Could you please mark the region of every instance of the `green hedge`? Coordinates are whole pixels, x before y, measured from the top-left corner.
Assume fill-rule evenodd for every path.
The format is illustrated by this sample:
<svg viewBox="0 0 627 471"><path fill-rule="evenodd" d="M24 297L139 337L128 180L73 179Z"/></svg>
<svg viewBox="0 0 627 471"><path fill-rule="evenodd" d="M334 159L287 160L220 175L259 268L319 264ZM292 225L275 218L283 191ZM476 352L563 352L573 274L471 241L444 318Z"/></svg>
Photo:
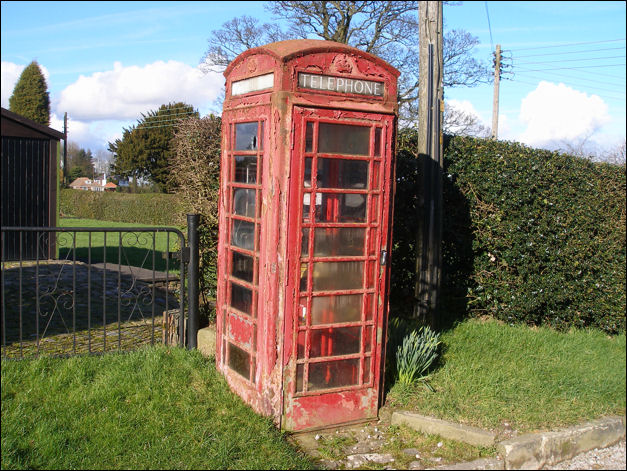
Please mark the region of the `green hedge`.
<svg viewBox="0 0 627 471"><path fill-rule="evenodd" d="M448 272L447 284L459 279L454 272L471 274L466 294L470 313L487 314L508 322L523 322L530 325L549 325L560 329L592 326L613 333L625 331L626 246L625 217L626 189L625 166L594 163L586 159L532 148L516 143L454 137L447 149L444 179L448 180L446 201L445 268ZM457 233L454 226L465 219L471 223L469 231ZM456 257L455 246L461 242L462 257Z"/></svg>
<svg viewBox="0 0 627 471"><path fill-rule="evenodd" d="M186 213L179 196L174 194L144 193L138 194L83 191L64 188L61 192L60 201L60 211L62 216L71 216L75 217L110 221L145 224L163 226L184 226L186 222Z"/></svg>
<svg viewBox="0 0 627 471"><path fill-rule="evenodd" d="M487 315L507 322L552 326L559 329L574 327L597 327L609 333L625 332L626 247L625 222L626 183L624 166L593 163L586 159L528 147L517 143L454 137L445 148L442 292L440 320L444 327L460 317ZM415 221L419 175L418 162L411 151L415 146L415 137L401 132L399 138L392 264L391 313L403 317L409 316L413 300L416 226Z"/></svg>

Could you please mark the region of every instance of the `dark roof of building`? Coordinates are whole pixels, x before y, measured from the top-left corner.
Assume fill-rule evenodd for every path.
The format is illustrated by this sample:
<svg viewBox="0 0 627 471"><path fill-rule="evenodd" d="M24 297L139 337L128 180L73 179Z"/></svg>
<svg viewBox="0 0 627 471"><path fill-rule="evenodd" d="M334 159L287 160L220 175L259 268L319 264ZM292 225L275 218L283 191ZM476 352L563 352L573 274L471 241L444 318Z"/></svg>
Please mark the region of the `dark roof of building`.
<svg viewBox="0 0 627 471"><path fill-rule="evenodd" d="M1 126L3 136L10 136L11 134L9 127L5 126L5 119L13 121L23 126L31 129L41 134L43 134L57 140L63 140L65 135L61 132L27 118L1 107L2 128Z"/></svg>

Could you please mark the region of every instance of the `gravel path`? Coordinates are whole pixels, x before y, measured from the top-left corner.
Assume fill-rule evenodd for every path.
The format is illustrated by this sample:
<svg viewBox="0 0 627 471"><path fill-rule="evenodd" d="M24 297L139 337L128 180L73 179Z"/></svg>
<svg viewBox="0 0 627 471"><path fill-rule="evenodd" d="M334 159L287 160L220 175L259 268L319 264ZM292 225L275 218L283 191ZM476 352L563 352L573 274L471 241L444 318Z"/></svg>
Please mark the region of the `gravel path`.
<svg viewBox="0 0 627 471"><path fill-rule="evenodd" d="M613 470L626 469L626 443L624 439L611 447L600 449L595 449L581 454L569 460L564 461L553 466L547 466L543 469L560 470L569 470L592 469Z"/></svg>

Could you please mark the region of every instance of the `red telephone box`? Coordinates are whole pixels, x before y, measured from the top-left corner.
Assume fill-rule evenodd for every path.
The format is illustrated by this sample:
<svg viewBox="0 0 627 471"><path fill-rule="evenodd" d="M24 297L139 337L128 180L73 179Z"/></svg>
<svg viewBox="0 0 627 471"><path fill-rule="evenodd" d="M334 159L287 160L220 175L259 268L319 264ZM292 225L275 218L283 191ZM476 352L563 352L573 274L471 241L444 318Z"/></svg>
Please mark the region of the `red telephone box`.
<svg viewBox="0 0 627 471"><path fill-rule="evenodd" d="M217 316L217 365L233 390L260 413L271 416L285 430L299 431L377 418L383 375L393 191L393 165L398 71L379 58L343 44L316 40L294 40L274 43L241 53L225 70L226 88L223 115L219 224Z"/></svg>

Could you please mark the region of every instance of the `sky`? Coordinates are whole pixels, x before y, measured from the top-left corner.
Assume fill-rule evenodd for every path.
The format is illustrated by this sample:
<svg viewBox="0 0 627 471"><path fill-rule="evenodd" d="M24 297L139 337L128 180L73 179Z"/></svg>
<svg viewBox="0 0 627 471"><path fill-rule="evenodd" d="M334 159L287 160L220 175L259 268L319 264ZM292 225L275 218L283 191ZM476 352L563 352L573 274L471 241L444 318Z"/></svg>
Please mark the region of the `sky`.
<svg viewBox="0 0 627 471"><path fill-rule="evenodd" d="M220 114L219 96L224 87L224 78L220 73L203 73L199 68L211 32L233 18L246 14L266 22L273 21L260 2L211 1L207 2L98 2L30 2L2 1L1 6L1 102L5 109L21 72L32 60L36 60L46 76L51 99L51 127L62 131L64 111L68 113L68 139L95 153L103 153L109 143L121 137L123 130L137 123L141 116L165 103L182 101L194 106L202 116L211 113ZM462 29L480 40L473 53L477 59L490 63L497 43L502 47L506 74L501 79L498 135L499 139L518 141L534 147L577 146L584 142L591 149L602 151L620 146L625 141L625 53L626 47L625 2L452 2L444 6L444 30ZM445 99L449 105L475 115L489 129L492 121L493 85L487 84L472 88L445 88Z"/></svg>

